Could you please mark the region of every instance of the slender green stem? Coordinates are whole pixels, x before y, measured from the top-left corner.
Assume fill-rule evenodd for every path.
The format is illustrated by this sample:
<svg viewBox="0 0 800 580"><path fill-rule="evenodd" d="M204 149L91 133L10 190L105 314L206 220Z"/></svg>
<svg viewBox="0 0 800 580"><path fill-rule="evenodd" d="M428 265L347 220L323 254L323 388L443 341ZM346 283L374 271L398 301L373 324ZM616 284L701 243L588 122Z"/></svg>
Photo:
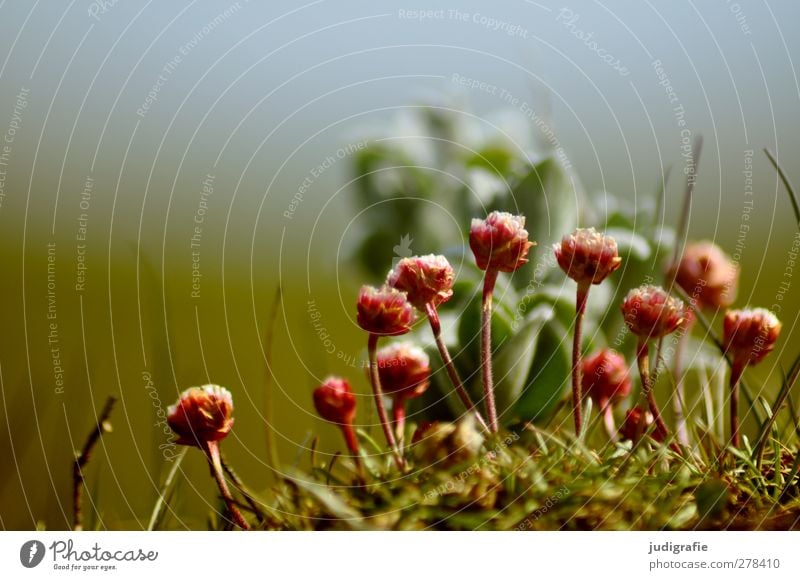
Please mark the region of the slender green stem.
<svg viewBox="0 0 800 580"><path fill-rule="evenodd" d="M160 492L149 521L147 531L154 531L160 524L176 481L176 477L182 463L189 449L189 446L184 446L175 457Z"/></svg>
<svg viewBox="0 0 800 580"><path fill-rule="evenodd" d="M785 174L775 157L769 149L765 147L764 151L770 161L775 168L788 193L795 215L796 220L799 226L800 224L800 203L792 185L788 178Z"/></svg>
<svg viewBox="0 0 800 580"><path fill-rule="evenodd" d="M472 410L479 424L486 430L489 430L485 420L467 392L463 384L441 334L441 325L437 310L430 302L426 306L426 311L435 341L442 359L444 367L457 394L462 403L468 411Z"/></svg>
<svg viewBox="0 0 800 580"><path fill-rule="evenodd" d="M486 270L484 280L482 302L481 361L483 384L487 415L491 432L497 433L499 429L494 393L492 365L491 330L492 308L492 296L498 274L497 270L491 268Z"/></svg>
<svg viewBox="0 0 800 580"><path fill-rule="evenodd" d="M575 323L573 335L572 364L572 392L573 414L576 435L580 435L583 423L582 412L582 375L581 356L582 326L590 285L582 282L578 284L576 296L576 308Z"/></svg>
<svg viewBox="0 0 800 580"><path fill-rule="evenodd" d="M383 400L384 396L380 381L376 355L378 339L378 335L370 333L368 341L368 352L370 368L370 378L372 386L379 418L386 440L390 447L395 458L398 468L403 469L405 465L403 458L398 449L396 440L393 431L389 422L385 406Z"/></svg>
<svg viewBox="0 0 800 580"><path fill-rule="evenodd" d="M209 462L211 473L217 484L224 501L225 501L228 511L234 522L243 530L249 530L249 526L239 510L232 496L225 480L220 458L218 442L213 441L205 443L203 449Z"/></svg>

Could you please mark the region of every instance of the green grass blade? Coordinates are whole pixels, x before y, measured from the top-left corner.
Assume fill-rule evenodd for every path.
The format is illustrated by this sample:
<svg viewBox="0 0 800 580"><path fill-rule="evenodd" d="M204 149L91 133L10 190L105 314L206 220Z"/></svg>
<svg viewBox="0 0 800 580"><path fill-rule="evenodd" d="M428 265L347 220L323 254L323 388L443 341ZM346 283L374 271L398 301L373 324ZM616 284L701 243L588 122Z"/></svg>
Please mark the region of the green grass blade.
<svg viewBox="0 0 800 580"><path fill-rule="evenodd" d="M790 182L775 157L769 149L765 147L764 152L776 170L785 187L794 211L798 227L800 227L800 203L798 202L798 198Z"/></svg>
<svg viewBox="0 0 800 580"><path fill-rule="evenodd" d="M147 529L149 531L157 529L161 524L170 499L174 491L177 480L177 474L189 448L184 446L177 455L170 469L162 487L150 518Z"/></svg>

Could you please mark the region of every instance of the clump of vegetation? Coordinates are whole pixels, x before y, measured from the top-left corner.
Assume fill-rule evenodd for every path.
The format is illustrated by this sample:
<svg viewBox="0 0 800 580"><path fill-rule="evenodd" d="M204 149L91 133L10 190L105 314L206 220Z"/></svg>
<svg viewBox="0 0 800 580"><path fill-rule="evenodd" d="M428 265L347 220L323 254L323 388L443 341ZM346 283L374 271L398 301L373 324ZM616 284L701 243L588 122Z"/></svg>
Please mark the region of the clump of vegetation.
<svg viewBox="0 0 800 580"><path fill-rule="evenodd" d="M403 257L391 269L385 263L379 285L364 285L353 301L358 323L366 334L371 395L382 433L380 439L358 426L356 398L347 377L330 376L312 394L318 415L341 428L345 452L331 456L311 452L309 469L289 468L271 488L254 495L219 453L219 442L231 431L234 404L227 390L211 385L186 391L170 410L169 421L181 444L204 451L223 500L209 526L216 529L532 530L537 529L788 529L800 526L800 426L788 398L800 372L798 356L770 402L746 382L746 369L765 360L780 338L781 324L775 315L762 308L727 309L735 304L739 268L712 242L683 243L685 219L674 236L658 220L659 202L647 217L626 213L622 205L604 208L605 223L563 209L560 199L575 209L579 191L557 154L537 159L484 136L471 146L438 146L436 161L484 187L481 212L465 201L474 191L444 185L456 215L470 207L472 220L462 239L444 240L439 228L420 230L419 238L439 244L439 254ZM439 184L404 152L384 145L366 149L355 163L366 178L359 186L364 204L371 195L435 197ZM150 528L162 527L179 464L175 462L151 519ZM434 134L457 134L454 120L433 109L422 113ZM729 395L720 397L708 374L694 367L699 363L729 377ZM543 228L541 210L560 216L558 227L571 220L595 227ZM363 235L367 246L393 228L389 216ZM740 389L753 424L746 430L740 424ZM725 318L720 337L707 316ZM365 270L375 276L376 262L364 259ZM462 259L459 277L450 262ZM688 362L687 345L697 354ZM405 172L392 164L403 159Z"/></svg>

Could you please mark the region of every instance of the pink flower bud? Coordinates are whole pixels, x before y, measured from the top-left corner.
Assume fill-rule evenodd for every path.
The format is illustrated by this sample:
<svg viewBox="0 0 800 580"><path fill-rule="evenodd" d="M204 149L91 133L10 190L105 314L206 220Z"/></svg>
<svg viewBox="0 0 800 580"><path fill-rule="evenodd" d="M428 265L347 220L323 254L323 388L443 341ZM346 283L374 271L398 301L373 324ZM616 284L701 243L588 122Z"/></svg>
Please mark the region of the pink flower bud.
<svg viewBox="0 0 800 580"><path fill-rule="evenodd" d="M584 392L599 406L616 403L628 396L631 390L631 381L627 364L624 357L613 349L602 349L592 356L582 359L582 384Z"/></svg>
<svg viewBox="0 0 800 580"><path fill-rule="evenodd" d="M408 301L406 293L384 285L379 289L369 286L363 286L360 291L357 306L358 315L357 319L360 327L371 334L386 336L399 335L409 332L415 318L414 308Z"/></svg>
<svg viewBox="0 0 800 580"><path fill-rule="evenodd" d="M736 295L739 273L738 267L715 243L705 241L687 245L681 259L677 265L672 265L668 272L669 277L674 277L676 282L692 299L697 301L698 307L717 308L726 307L733 303Z"/></svg>
<svg viewBox="0 0 800 580"><path fill-rule="evenodd" d="M620 429L620 436L622 440L635 440L638 434L640 438L653 423L653 417L651 413L642 409L643 408L637 406L627 410L624 421ZM651 436L655 441L664 442L664 434L657 429L651 431ZM640 428L639 424L642 420L643 413L645 423Z"/></svg>
<svg viewBox="0 0 800 580"><path fill-rule="evenodd" d="M656 339L673 332L682 324L686 317L686 311L683 302L671 296L662 288L650 285L644 285L638 288L633 289L628 293L621 307L625 322L633 334L643 339Z"/></svg>
<svg viewBox="0 0 800 580"><path fill-rule="evenodd" d="M319 415L327 421L341 425L349 425L354 422L356 411L356 400L348 382L343 378L332 376L325 379L321 385L314 390L313 397L315 407Z"/></svg>
<svg viewBox="0 0 800 580"><path fill-rule="evenodd" d="M562 270L572 279L579 283L594 284L599 284L610 274L620 267L622 260L618 255L617 241L612 237L599 233L593 228L585 229L579 228L572 234L563 237L561 243L553 246L556 259Z"/></svg>
<svg viewBox="0 0 800 580"><path fill-rule="evenodd" d="M478 267L482 270L495 270L509 273L515 271L528 261L527 256L529 250L535 243L528 240L528 232L524 229L525 223L525 216L516 216L509 213L496 211L489 214L485 220L473 219L471 225L469 243L476 260Z"/></svg>
<svg viewBox="0 0 800 580"><path fill-rule="evenodd" d="M765 358L773 349L779 336L782 324L773 313L763 308L755 308L756 309L731 310L726 313L724 321L723 340L727 350L737 359L746 364L755 365Z"/></svg>
<svg viewBox="0 0 800 580"><path fill-rule="evenodd" d="M428 355L420 348L408 342L391 344L377 351L377 363L381 385L388 395L404 399L414 398L423 394L429 385L430 367Z"/></svg>
<svg viewBox="0 0 800 580"><path fill-rule="evenodd" d="M201 387L192 387L186 390L181 394L177 403L167 408L167 421L169 426L178 436L177 444L199 446L203 444L220 440L227 436L231 429L234 421L232 417L233 405L230 392L223 387L209 384Z"/></svg>
<svg viewBox="0 0 800 580"><path fill-rule="evenodd" d="M426 255L428 256L405 258L401 259L395 268L389 272L386 283L395 289L406 292L409 302L421 311L425 311L427 303L436 307L450 299L453 293L452 288L455 276L453 269L445 257L440 255Z"/></svg>

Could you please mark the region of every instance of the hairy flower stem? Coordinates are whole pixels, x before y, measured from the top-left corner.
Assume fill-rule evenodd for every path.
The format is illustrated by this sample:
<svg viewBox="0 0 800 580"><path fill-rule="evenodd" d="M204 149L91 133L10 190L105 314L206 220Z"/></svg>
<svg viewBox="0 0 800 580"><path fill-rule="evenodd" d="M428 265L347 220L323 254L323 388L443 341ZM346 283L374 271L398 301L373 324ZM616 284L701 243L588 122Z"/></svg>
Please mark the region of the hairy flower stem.
<svg viewBox="0 0 800 580"><path fill-rule="evenodd" d="M481 361L483 384L489 426L491 433L497 433L499 429L494 393L492 366L491 331L492 307L492 296L498 274L497 270L489 268L485 272L482 301Z"/></svg>
<svg viewBox="0 0 800 580"><path fill-rule="evenodd" d="M488 430L487 424L464 387L456 369L447 347L441 335L441 325L437 310L430 302L426 306L426 311L433 335L446 371L455 390L457 395L468 411L472 410L475 414L476 419L483 429Z"/></svg>
<svg viewBox="0 0 800 580"><path fill-rule="evenodd" d="M649 370L649 352L648 341L644 338L640 338L637 347L637 361L642 383L642 389L647 401L648 406L652 415L658 432L665 438L668 434L668 430L661 415L653 390L652 380ZM645 422L645 415L643 412L640 427L640 432L645 431L642 427L646 426Z"/></svg>
<svg viewBox="0 0 800 580"><path fill-rule="evenodd" d="M208 460L211 473L215 480L218 486L229 513L235 523L243 530L249 530L249 526L236 505L225 480L217 441L209 441L203 443L203 450Z"/></svg>
<svg viewBox="0 0 800 580"><path fill-rule="evenodd" d="M396 435L401 454L404 446L405 421L406 417L404 401L400 397L396 397L393 403L392 409L394 426L395 424Z"/></svg>
<svg viewBox="0 0 800 580"><path fill-rule="evenodd" d="M579 282L576 295L576 312L573 339L572 362L572 391L573 415L576 435L580 435L583 423L582 412L582 376L581 355L582 327L588 295L590 287L590 283Z"/></svg>
<svg viewBox="0 0 800 580"><path fill-rule="evenodd" d="M733 363L730 378L730 386L731 390L730 401L730 427L731 431L730 444L733 447L738 448L740 444L740 425L738 408L739 406L739 383L746 366L739 358L735 358Z"/></svg>
<svg viewBox="0 0 800 580"><path fill-rule="evenodd" d="M370 367L370 378L379 418L386 440L394 455L395 461L399 469L404 469L405 463L399 451L394 433L389 422L383 399L384 395L381 385L380 380L376 354L377 344L379 336L370 332L368 342L368 352Z"/></svg>
<svg viewBox="0 0 800 580"><path fill-rule="evenodd" d="M349 451L355 464L357 473L363 482L364 479L364 470L360 454L359 446L355 430L352 424L343 424L341 427L342 433Z"/></svg>

